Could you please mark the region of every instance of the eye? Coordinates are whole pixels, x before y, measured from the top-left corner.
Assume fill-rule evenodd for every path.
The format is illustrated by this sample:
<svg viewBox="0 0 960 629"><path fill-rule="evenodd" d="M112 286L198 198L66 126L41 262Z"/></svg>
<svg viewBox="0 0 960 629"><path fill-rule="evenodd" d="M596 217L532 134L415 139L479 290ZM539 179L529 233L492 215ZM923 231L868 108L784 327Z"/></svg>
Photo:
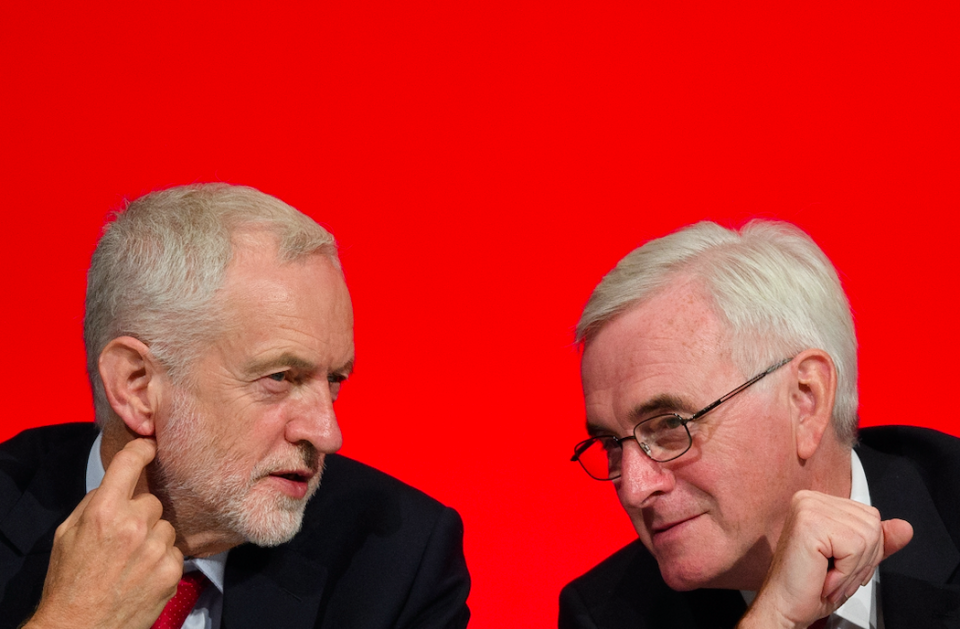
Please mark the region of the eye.
<svg viewBox="0 0 960 629"><path fill-rule="evenodd" d="M621 446L614 437L607 436L598 438L598 441L605 452L610 452L616 450L620 450Z"/></svg>
<svg viewBox="0 0 960 629"><path fill-rule="evenodd" d="M663 419L658 427L659 430L674 430L684 425L684 419L676 415L669 415Z"/></svg>
<svg viewBox="0 0 960 629"><path fill-rule="evenodd" d="M345 375L333 373L335 374L329 374L327 378L332 397L335 401L336 400L343 382L348 378Z"/></svg>
<svg viewBox="0 0 960 629"><path fill-rule="evenodd" d="M295 374L289 370L276 372L270 373L262 377L259 381L263 390L270 394L281 394L289 391L291 386L295 383Z"/></svg>

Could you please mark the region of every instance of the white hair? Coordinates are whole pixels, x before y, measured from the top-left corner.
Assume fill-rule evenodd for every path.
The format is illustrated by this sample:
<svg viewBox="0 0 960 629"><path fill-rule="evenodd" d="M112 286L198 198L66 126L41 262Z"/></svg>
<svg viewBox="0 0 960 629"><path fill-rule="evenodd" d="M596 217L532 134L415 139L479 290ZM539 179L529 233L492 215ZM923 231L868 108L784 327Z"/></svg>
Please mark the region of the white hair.
<svg viewBox="0 0 960 629"><path fill-rule="evenodd" d="M745 375L753 375L776 361L814 347L828 352L836 367L838 384L832 419L840 442L852 444L856 439L858 398L857 383L857 343L850 307L835 268L813 240L796 226L784 222L753 220L737 232L708 221L701 222L649 242L629 253L602 279L589 298L576 329L576 342L588 344L603 326L624 311L652 296L682 275L698 279L727 329L732 359Z"/></svg>
<svg viewBox="0 0 960 629"><path fill-rule="evenodd" d="M208 183L176 187L151 193L129 203L106 225L92 258L88 276L84 323L84 336L88 374L93 392L97 422L103 426L113 414L105 394L98 368L99 356L109 341L120 336L133 336L147 345L175 382L183 382L188 365L197 357L204 343L213 337L221 324L219 303L212 298L221 286L233 253L232 236L241 228L264 229L277 238L280 262L289 262L314 254L326 255L339 267L334 237L308 217L280 200L252 188L219 183Z"/></svg>

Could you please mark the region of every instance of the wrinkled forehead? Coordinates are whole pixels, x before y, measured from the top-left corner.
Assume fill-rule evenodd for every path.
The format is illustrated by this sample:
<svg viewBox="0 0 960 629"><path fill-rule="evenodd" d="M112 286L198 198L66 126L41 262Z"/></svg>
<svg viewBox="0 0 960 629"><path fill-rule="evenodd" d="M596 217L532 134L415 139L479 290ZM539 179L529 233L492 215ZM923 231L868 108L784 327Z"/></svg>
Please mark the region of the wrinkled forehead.
<svg viewBox="0 0 960 629"><path fill-rule="evenodd" d="M353 315L351 298L340 267L324 252L316 251L289 261L281 261L277 255L277 240L270 233L254 230L237 236L233 257L227 268L224 280L212 304L220 326L215 335L219 341L226 341L245 326L258 331L259 336L269 336L289 327L305 335L320 338L329 334L352 335Z"/></svg>
<svg viewBox="0 0 960 629"><path fill-rule="evenodd" d="M623 312L603 326L584 346L581 369L583 391L589 420L605 423L625 421L639 408L645 408L658 400L671 399L677 410L697 410L703 400L710 402L728 381L736 383L739 373L731 358L726 327L714 311L709 300L695 285L680 282Z"/></svg>

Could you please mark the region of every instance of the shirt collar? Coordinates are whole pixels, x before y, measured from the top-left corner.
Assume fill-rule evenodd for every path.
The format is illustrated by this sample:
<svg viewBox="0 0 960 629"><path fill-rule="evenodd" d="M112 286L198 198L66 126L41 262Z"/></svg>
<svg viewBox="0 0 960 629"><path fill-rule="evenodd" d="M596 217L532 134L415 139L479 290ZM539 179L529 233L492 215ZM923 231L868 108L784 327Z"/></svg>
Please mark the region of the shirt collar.
<svg viewBox="0 0 960 629"><path fill-rule="evenodd" d="M873 577L866 585L860 587L834 614L861 627L877 627L877 601L874 595L879 581L879 570L875 570ZM857 454L851 450L851 492L850 499L869 506L872 504L864 470Z"/></svg>
<svg viewBox="0 0 960 629"><path fill-rule="evenodd" d="M224 587L224 574L228 550L218 554L202 558L185 558L184 565L184 572L195 570L201 571L222 594ZM86 489L88 493L99 486L104 478L105 472L100 454L102 439L102 433L100 433L93 444L89 453L86 471Z"/></svg>

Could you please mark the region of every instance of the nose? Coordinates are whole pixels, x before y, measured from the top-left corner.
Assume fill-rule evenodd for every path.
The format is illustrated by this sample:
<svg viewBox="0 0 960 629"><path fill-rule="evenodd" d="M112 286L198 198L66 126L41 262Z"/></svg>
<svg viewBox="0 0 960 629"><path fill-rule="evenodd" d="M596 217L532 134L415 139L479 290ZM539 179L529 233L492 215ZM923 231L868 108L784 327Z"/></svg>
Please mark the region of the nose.
<svg viewBox="0 0 960 629"><path fill-rule="evenodd" d="M303 395L291 409L285 430L285 439L291 443L309 442L319 453L328 454L336 452L342 445L342 436L333 406L333 398L325 381L313 391Z"/></svg>
<svg viewBox="0 0 960 629"><path fill-rule="evenodd" d="M675 485L675 479L673 473L661 463L655 462L643 453L635 440L631 440L622 443L621 477L615 481L618 496L623 507L628 511L645 508L655 496L671 492Z"/></svg>

